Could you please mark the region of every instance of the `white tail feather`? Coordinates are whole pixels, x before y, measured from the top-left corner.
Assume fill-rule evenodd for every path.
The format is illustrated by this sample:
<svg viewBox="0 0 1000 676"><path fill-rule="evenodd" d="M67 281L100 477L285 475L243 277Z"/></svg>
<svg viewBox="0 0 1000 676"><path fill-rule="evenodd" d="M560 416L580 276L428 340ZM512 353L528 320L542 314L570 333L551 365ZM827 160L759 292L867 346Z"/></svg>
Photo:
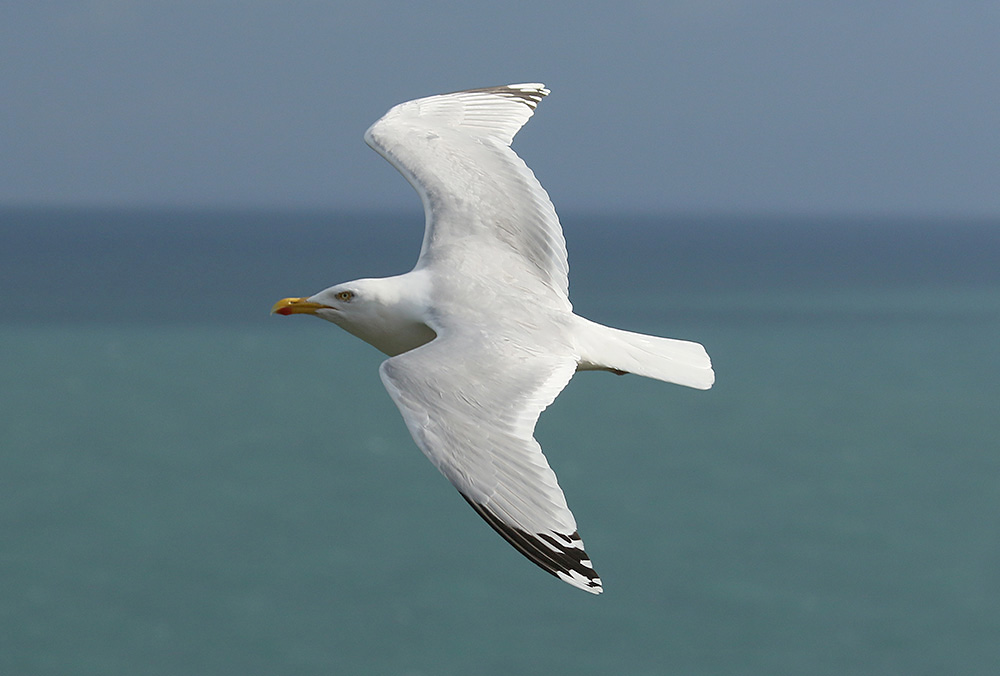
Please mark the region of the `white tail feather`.
<svg viewBox="0 0 1000 676"><path fill-rule="evenodd" d="M578 369L583 370L604 370L629 373L703 390L711 388L715 379L710 358L703 346L699 343L635 333L609 327L582 319L577 338L581 357Z"/></svg>

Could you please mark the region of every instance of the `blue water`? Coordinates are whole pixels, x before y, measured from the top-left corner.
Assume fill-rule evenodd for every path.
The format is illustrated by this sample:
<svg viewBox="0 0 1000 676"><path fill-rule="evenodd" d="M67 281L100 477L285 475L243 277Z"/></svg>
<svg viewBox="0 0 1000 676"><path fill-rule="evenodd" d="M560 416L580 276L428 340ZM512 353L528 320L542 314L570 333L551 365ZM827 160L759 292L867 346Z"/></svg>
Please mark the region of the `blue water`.
<svg viewBox="0 0 1000 676"><path fill-rule="evenodd" d="M717 365L717 386L703 393L633 377L581 373L541 419L537 433L563 486L607 591L591 597L541 572L495 535L418 452L377 376L379 353L323 321L267 315L277 298L311 293L339 280L407 271L422 235L420 215L3 210L0 218L0 673L42 675L449 674L995 674L1000 656L1000 223L869 219L601 218L565 216L576 310L606 324L704 342Z"/></svg>

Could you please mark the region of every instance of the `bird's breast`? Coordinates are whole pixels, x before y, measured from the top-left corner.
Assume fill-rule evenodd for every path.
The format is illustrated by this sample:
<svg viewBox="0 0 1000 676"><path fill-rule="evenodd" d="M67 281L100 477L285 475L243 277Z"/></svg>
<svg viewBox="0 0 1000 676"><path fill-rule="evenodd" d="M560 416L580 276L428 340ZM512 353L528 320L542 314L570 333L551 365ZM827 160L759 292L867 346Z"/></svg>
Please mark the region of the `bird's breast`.
<svg viewBox="0 0 1000 676"><path fill-rule="evenodd" d="M395 319L367 324L363 326L342 326L346 330L389 356L395 356L419 347L431 341L436 337L436 333L424 323L410 320Z"/></svg>

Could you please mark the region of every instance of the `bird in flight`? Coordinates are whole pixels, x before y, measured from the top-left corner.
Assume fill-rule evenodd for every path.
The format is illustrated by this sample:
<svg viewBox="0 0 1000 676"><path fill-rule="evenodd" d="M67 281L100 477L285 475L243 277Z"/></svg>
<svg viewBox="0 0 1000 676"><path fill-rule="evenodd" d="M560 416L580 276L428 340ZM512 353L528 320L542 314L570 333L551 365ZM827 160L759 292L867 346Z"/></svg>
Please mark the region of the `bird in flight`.
<svg viewBox="0 0 1000 676"><path fill-rule="evenodd" d="M539 83L528 83L469 90L413 100L394 107L366 131L365 140L410 182L422 199L427 224L415 269L402 275L344 282L306 298L285 298L273 306L274 314L311 314L334 323L390 356L380 366L380 376L418 447L497 533L538 566L574 586L597 595L603 589L559 484L533 434L537 419L578 370L602 370L620 374L631 373L698 389L710 389L715 377L706 350L698 343L639 334L604 326L574 314L568 295L568 261L562 229L550 199L529 168L509 146L549 90Z"/></svg>

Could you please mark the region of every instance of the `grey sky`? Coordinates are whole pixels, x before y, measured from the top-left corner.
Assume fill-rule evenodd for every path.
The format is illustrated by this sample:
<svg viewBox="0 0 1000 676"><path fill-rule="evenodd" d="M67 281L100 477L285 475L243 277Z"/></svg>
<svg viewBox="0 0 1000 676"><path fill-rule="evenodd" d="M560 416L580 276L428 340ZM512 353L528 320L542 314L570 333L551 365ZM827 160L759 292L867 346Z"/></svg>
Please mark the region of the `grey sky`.
<svg viewBox="0 0 1000 676"><path fill-rule="evenodd" d="M393 104L410 98L471 87L522 81L543 81L554 91L514 143L562 210L817 212L883 212L1000 216L1000 2L836 2L711 0L587 3L565 1L488 3L461 1L265 2L96 0L89 2L8 2L0 10L0 204L96 204L417 209L417 198L404 180L360 140L364 129Z"/></svg>

